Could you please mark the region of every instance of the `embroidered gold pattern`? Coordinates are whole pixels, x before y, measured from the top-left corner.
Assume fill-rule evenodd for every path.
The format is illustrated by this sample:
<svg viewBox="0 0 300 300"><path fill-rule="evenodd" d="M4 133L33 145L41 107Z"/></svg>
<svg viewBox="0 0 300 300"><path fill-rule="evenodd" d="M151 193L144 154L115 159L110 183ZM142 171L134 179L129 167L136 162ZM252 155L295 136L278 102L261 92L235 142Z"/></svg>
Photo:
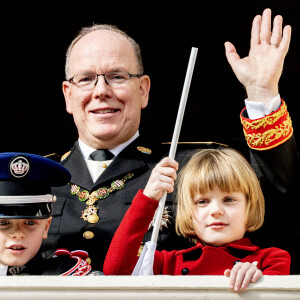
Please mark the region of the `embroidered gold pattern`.
<svg viewBox="0 0 300 300"><path fill-rule="evenodd" d="M250 148L261 150L265 150L273 148L284 142L290 138L293 132L292 123L291 119L287 110L287 105L283 102L280 108L274 113L270 115L260 119L251 121L245 120L241 115L241 121L243 125L243 129L245 137Z"/></svg>
<svg viewBox="0 0 300 300"><path fill-rule="evenodd" d="M253 147L259 147L263 145L269 146L271 143L275 141L283 138L282 142L288 139L292 134L292 129L291 131L292 123L290 117L289 119L285 121L281 124L279 126L275 126L275 128L265 131L267 132L261 133L257 133L247 134L245 130L244 131L245 137L249 145Z"/></svg>
<svg viewBox="0 0 300 300"><path fill-rule="evenodd" d="M284 116L284 114L287 114L288 119L289 117L289 115L287 111L287 107L284 101L283 103L279 110L271 115L255 120L254 120L250 122L246 120L241 118L241 122L244 128L248 130L250 127L252 130L256 130L262 127L264 128L268 125L272 125L277 122L280 118Z"/></svg>

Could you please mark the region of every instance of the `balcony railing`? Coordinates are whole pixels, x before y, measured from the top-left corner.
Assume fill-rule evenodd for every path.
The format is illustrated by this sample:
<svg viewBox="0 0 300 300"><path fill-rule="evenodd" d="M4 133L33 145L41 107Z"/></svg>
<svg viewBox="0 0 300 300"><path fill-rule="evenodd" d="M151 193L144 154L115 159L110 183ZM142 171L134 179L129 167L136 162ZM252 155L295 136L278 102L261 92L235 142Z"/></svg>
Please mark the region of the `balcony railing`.
<svg viewBox="0 0 300 300"><path fill-rule="evenodd" d="M221 276L142 276L138 277L124 276L97 276L75 277L43 276L27 276L1 277L0 282L0 299L23 299L40 299L38 300L59 299L86 299L90 300L95 299L154 299L158 300L165 299L216 299L220 300L233 299L262 299L266 300L300 299L300 275L295 276L264 276L256 283L249 286L247 290L239 293L236 293L228 289L228 278Z"/></svg>

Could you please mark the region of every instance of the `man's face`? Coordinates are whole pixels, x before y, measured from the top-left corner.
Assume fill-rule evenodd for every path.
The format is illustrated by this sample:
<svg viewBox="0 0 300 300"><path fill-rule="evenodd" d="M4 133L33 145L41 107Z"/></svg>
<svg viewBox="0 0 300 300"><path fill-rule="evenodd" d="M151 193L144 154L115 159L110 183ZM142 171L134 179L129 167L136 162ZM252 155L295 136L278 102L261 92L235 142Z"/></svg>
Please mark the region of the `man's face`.
<svg viewBox="0 0 300 300"><path fill-rule="evenodd" d="M46 219L0 219L0 264L11 266L20 266L24 265L29 261L36 255L40 248L43 239L46 239L49 227L51 222L51 218Z"/></svg>
<svg viewBox="0 0 300 300"><path fill-rule="evenodd" d="M131 78L129 82L119 87L112 87L106 83L103 76L100 76L95 87L87 90L76 86L68 82L63 82L63 90L66 102L66 108L69 113L72 114L81 140L90 146L96 148L112 148L126 141L133 136L138 129L140 121L141 109L147 106L150 86L150 80L148 76L143 76L140 78ZM132 45L122 36L114 32L104 30L89 33L78 41L73 48L70 57L70 77L79 74L101 74L113 71L124 71L134 74L138 73L136 58Z"/></svg>

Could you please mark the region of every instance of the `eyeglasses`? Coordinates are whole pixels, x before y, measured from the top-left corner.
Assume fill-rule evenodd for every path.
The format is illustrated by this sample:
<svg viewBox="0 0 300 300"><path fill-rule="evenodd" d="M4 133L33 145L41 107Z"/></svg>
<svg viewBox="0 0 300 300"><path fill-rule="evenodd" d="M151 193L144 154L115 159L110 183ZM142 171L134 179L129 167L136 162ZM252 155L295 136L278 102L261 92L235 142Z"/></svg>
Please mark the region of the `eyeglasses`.
<svg viewBox="0 0 300 300"><path fill-rule="evenodd" d="M80 88L93 88L97 84L99 76L103 76L106 83L107 84L113 87L117 87L122 85L128 83L132 77L136 77L139 78L144 75L142 74L131 74L127 72L123 71L120 71L116 72L111 72L100 74L83 74L75 75L69 79L67 81L71 83Z"/></svg>

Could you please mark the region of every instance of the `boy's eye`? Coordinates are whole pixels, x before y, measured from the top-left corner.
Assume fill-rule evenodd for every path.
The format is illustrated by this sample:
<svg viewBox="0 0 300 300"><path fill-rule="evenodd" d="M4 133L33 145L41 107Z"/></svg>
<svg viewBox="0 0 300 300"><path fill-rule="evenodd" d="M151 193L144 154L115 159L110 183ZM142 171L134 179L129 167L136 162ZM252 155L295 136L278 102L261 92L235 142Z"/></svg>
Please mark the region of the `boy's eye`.
<svg viewBox="0 0 300 300"><path fill-rule="evenodd" d="M31 220L27 220L25 223L27 225L31 225L29 226L35 225L35 221Z"/></svg>
<svg viewBox="0 0 300 300"><path fill-rule="evenodd" d="M9 221L5 220L0 220L0 226L5 226L10 224Z"/></svg>

